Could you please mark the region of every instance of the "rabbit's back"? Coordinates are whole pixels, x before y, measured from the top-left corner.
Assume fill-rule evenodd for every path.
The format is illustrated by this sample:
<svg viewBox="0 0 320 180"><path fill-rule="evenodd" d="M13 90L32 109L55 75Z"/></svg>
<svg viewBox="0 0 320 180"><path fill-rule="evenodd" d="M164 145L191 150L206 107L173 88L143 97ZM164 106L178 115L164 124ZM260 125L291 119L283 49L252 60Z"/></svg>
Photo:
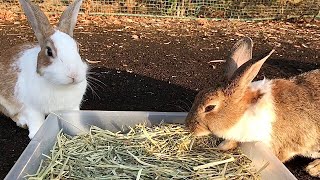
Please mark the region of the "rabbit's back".
<svg viewBox="0 0 320 180"><path fill-rule="evenodd" d="M273 94L275 106L278 113L282 115L278 118L281 118L294 120L301 121L312 121L314 125L316 124L320 127L320 74L320 70L317 69L294 77L288 80L280 79L273 80Z"/></svg>
<svg viewBox="0 0 320 180"><path fill-rule="evenodd" d="M305 98L306 102L310 103L311 106L316 107L319 109L320 107L320 69L316 69L309 72L304 73L291 79L297 86L306 92L309 92L305 94L309 95Z"/></svg>
<svg viewBox="0 0 320 180"><path fill-rule="evenodd" d="M0 53L0 73L1 71L0 80L0 111L6 115L8 116L12 116L21 108L20 105L17 100L14 96L16 83L18 78L18 75L20 71L17 62L23 54L24 51L28 49L32 48L36 45L32 43L26 43L18 45L17 45L10 48Z"/></svg>
<svg viewBox="0 0 320 180"><path fill-rule="evenodd" d="M310 152L318 151L320 147L320 93L320 70L314 70L294 77L288 80L280 79L274 80L273 90L274 104L277 119L273 125L273 149L279 158L283 161L285 161L298 153L309 157ZM281 154L277 154L276 152L282 152Z"/></svg>
<svg viewBox="0 0 320 180"><path fill-rule="evenodd" d="M13 96L14 90L15 85L17 81L19 72L20 72L17 62L23 54L24 51L31 48L35 47L35 44L29 43L24 43L26 44L17 45L0 53L0 73L1 71L0 80L0 95L7 97Z"/></svg>
<svg viewBox="0 0 320 180"><path fill-rule="evenodd" d="M320 95L320 69L316 69L316 70L311 71L300 75L295 78L293 78L297 81L295 82L299 82L300 79L304 80L309 83L306 85L309 85L315 88L314 89L317 93L319 97Z"/></svg>
<svg viewBox="0 0 320 180"><path fill-rule="evenodd" d="M317 70L310 71L294 77L288 80L283 79L279 79L273 80L273 96L275 99L276 103L280 103L285 105L278 105L285 110L287 107L291 111L293 107L301 106L300 110L304 110L307 106L312 109L315 108L320 108L320 69L315 69Z"/></svg>

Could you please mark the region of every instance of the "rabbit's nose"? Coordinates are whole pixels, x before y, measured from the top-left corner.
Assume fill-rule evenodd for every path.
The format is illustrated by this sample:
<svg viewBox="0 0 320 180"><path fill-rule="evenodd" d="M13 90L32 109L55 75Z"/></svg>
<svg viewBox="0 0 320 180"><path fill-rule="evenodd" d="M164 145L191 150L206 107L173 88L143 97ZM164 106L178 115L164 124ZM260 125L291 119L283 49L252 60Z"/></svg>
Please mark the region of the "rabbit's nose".
<svg viewBox="0 0 320 180"><path fill-rule="evenodd" d="M74 83L76 81L77 75L75 72L71 72L68 76L72 81L71 83Z"/></svg>
<svg viewBox="0 0 320 180"><path fill-rule="evenodd" d="M71 80L71 84L75 82L75 78L73 77L68 76Z"/></svg>

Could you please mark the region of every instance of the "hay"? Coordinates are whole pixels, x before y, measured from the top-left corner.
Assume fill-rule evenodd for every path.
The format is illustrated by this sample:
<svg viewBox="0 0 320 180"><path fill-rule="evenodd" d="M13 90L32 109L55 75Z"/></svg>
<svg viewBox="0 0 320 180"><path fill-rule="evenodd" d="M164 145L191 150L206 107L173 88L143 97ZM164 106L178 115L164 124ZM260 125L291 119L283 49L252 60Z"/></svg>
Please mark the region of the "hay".
<svg viewBox="0 0 320 180"><path fill-rule="evenodd" d="M138 125L125 134L115 133L92 126L88 134L71 137L60 132L57 139L50 156L46 156L46 160L42 162L36 174L26 176L28 180L43 179L148 179L259 179L259 175L251 166L251 161L238 150L226 153L218 151L216 147L219 140L213 137L208 137L195 139L181 125L167 124L163 124L150 128L143 125Z"/></svg>

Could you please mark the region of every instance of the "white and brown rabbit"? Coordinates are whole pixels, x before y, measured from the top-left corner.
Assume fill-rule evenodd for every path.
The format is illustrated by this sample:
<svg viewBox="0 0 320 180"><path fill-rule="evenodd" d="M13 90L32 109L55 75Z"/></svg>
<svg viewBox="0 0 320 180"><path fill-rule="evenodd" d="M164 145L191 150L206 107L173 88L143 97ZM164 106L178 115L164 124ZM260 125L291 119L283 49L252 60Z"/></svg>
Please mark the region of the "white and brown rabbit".
<svg viewBox="0 0 320 180"><path fill-rule="evenodd" d="M226 70L225 75L228 81L219 87L207 89L202 91L197 95L192 107L186 119L186 125L194 134L199 136L211 133L226 140L219 145L220 150L228 150L236 147L238 142L242 142L261 141L266 144L281 161L285 162L296 155L300 155L317 159L308 165L306 169L310 175L320 177L320 158L320 70L314 70L289 79L276 79L268 80L266 79L252 82L258 73L261 67L273 51L265 57L261 59L252 59L252 50L253 44L251 39L246 37L237 42L233 47L230 58L226 61Z"/></svg>
<svg viewBox="0 0 320 180"><path fill-rule="evenodd" d="M19 1L36 36L38 43L28 43L16 46L3 52L0 57L0 69L1 73L0 80L0 111L12 119L20 126L29 128L29 137L32 138L41 126L45 118L45 115L53 111L62 110L79 110L81 101L86 90L87 84L86 78L88 66L80 57L78 44L73 38L73 34L82 0L77 0L64 11L56 28L52 27L44 13L38 7L28 0L19 0Z"/></svg>

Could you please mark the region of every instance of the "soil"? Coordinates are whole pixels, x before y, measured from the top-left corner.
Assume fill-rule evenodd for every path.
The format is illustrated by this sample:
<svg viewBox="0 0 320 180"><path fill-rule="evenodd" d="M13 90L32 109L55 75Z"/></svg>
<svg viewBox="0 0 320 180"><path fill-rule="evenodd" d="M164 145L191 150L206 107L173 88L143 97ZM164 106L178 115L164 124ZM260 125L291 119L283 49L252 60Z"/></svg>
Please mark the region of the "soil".
<svg viewBox="0 0 320 180"><path fill-rule="evenodd" d="M275 47L276 51L265 64L256 79L269 78L284 78L296 75L313 69L320 68L320 22L307 23L261 22L219 21L131 18L119 17L108 17L106 18L92 19L88 18L80 20L75 31L75 37L81 45L81 55L90 63L90 73L93 78L90 83L93 91L89 88L84 98L82 109L91 110L148 111L188 111L198 91L218 83L222 80L222 69L223 63L213 63L209 61L225 59L234 42L245 35L252 37L255 43L254 50L254 56L262 55ZM4 116L0 116L0 179L4 178L29 142L27 130L17 127L14 122ZM0 26L0 36L1 52L13 45L34 40L34 35L25 21L3 22ZM298 179L315 179L303 171L304 167L313 160L298 157L285 164Z"/></svg>

